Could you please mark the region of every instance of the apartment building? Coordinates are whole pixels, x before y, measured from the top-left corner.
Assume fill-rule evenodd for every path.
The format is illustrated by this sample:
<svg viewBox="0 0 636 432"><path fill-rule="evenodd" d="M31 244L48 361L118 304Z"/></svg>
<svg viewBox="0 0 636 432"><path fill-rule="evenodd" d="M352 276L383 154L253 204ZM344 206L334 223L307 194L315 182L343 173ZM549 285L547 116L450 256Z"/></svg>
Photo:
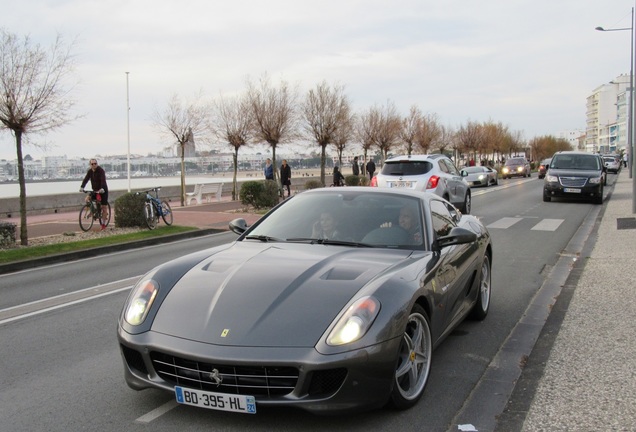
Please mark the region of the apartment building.
<svg viewBox="0 0 636 432"><path fill-rule="evenodd" d="M599 152L603 153L618 152L627 147L627 132L629 105L629 75L620 75L615 79L594 89L591 95L586 100L586 135L584 143L584 150L590 152Z"/></svg>

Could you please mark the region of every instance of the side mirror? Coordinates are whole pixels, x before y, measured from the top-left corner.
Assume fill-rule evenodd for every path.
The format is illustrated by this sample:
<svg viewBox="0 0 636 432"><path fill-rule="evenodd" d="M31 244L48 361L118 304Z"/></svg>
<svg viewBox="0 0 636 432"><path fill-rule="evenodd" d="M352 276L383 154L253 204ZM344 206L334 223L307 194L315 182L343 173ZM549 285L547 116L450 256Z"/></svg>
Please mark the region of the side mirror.
<svg viewBox="0 0 636 432"><path fill-rule="evenodd" d="M465 170L461 170L460 173L461 176L464 177L468 176L468 174Z"/></svg>
<svg viewBox="0 0 636 432"><path fill-rule="evenodd" d="M453 227L450 231L448 235L441 237L436 240L436 244L439 249L446 247L455 245L471 243L477 240L477 235L473 232L461 227Z"/></svg>
<svg viewBox="0 0 636 432"><path fill-rule="evenodd" d="M244 218L238 218L233 220L229 223L229 226L230 230L239 235L243 234L249 227L246 222Z"/></svg>

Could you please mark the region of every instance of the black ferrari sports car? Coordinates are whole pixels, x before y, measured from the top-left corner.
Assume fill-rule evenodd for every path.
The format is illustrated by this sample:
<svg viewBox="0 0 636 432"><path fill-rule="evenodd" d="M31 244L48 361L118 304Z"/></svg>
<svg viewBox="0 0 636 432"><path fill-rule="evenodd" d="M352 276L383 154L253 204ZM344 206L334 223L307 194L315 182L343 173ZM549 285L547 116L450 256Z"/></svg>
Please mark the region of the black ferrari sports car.
<svg viewBox="0 0 636 432"><path fill-rule="evenodd" d="M242 218L231 221L230 228L239 235L235 242L182 257L157 267L141 278L131 291L119 318L118 333L126 382L132 389L157 388L174 392L177 402L212 409L249 413L268 406L295 406L318 414L377 408L390 404L401 410L414 406L421 397L428 380L433 350L466 317L481 320L488 314L491 296L492 243L487 228L474 216L464 215L442 198L431 193L362 187L310 189L285 200L250 227Z"/></svg>

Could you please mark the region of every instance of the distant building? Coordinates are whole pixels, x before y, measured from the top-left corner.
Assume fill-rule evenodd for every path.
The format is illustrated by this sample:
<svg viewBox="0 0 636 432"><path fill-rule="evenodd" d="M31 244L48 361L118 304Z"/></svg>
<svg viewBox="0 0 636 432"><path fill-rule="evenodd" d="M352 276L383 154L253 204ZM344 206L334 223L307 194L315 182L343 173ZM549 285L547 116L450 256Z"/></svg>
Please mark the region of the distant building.
<svg viewBox="0 0 636 432"><path fill-rule="evenodd" d="M584 151L597 152L603 153L618 152L627 147L627 130L629 106L629 89L630 79L629 75L620 75L609 83L597 87L587 99L586 106L586 125Z"/></svg>

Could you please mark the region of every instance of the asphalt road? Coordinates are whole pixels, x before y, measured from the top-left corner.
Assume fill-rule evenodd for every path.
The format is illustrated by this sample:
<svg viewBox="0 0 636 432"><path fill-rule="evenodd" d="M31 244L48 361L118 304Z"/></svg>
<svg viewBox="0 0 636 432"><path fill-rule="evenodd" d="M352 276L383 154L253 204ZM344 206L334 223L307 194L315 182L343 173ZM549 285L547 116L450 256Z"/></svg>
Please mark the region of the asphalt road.
<svg viewBox="0 0 636 432"><path fill-rule="evenodd" d="M11 431L126 430L186 431L205 430L346 430L457 431L459 425L492 425L523 360L522 349L510 349L510 336L515 335L513 348L529 343L530 333L519 332L519 322L533 304L553 269L577 251L582 231L599 207L585 203L542 203L540 182L535 178L502 181L500 186L473 190L473 214L479 216L489 228L494 244L492 303L489 316L482 322L464 322L434 353L432 373L424 396L417 406L405 412L388 410L338 417L317 417L300 411L285 409L263 409L255 416L218 412L176 405L171 394L155 390L136 392L126 387L116 337L116 321L125 297L135 278L159 263L187 252L229 241L234 235L229 233L125 252L0 276L0 338L3 342L2 367L0 374L0 425ZM498 379L486 380L494 366Z"/></svg>

